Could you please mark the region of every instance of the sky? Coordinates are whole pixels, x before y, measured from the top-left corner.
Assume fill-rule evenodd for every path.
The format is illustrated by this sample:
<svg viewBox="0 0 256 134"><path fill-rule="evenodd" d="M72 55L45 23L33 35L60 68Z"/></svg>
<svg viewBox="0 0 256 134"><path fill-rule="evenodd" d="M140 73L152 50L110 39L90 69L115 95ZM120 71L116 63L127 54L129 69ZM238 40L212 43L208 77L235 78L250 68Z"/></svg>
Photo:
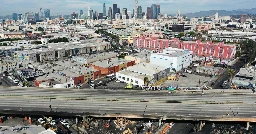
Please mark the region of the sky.
<svg viewBox="0 0 256 134"><path fill-rule="evenodd" d="M110 6L111 8L113 3L117 4L119 8L128 8L128 12L134 10L135 0L0 0L0 16L5 15L10 15L13 13L37 12L39 12L40 8L46 9L50 9L53 16L60 14L64 15L68 15L74 12L79 13L80 10L83 10L87 15L88 6L95 11L102 12L103 8L103 3L106 3L106 7L107 11ZM139 0L139 5L141 5L144 13L146 11L146 7L150 6L153 4L159 4L161 7L161 14L176 14L177 10L180 10L181 14L186 13L201 11L214 10L225 10L246 9L255 8L256 4L255 0Z"/></svg>

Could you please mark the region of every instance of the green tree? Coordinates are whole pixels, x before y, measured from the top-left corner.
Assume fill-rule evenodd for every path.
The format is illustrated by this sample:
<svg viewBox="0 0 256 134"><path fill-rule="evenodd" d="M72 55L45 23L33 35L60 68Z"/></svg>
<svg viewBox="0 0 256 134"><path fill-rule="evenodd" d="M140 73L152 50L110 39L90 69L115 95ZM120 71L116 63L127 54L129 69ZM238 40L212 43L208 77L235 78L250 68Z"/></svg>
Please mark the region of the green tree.
<svg viewBox="0 0 256 134"><path fill-rule="evenodd" d="M229 78L230 82L231 82L235 74L235 70L233 69L228 69Z"/></svg>
<svg viewBox="0 0 256 134"><path fill-rule="evenodd" d="M149 78L148 77L144 77L144 85L146 85L147 86L149 82Z"/></svg>
<svg viewBox="0 0 256 134"><path fill-rule="evenodd" d="M184 36L184 33L182 32L178 34L179 39L180 38Z"/></svg>
<svg viewBox="0 0 256 134"><path fill-rule="evenodd" d="M186 33L193 37L197 35L196 34L194 31L189 31L191 32Z"/></svg>
<svg viewBox="0 0 256 134"><path fill-rule="evenodd" d="M240 45L241 50L241 54L247 55L249 57L249 61L251 62L255 60L256 54L256 42L250 39L250 40L243 41Z"/></svg>
<svg viewBox="0 0 256 134"><path fill-rule="evenodd" d="M45 28L40 27L39 26L37 30L40 31L42 31L43 33L44 29Z"/></svg>

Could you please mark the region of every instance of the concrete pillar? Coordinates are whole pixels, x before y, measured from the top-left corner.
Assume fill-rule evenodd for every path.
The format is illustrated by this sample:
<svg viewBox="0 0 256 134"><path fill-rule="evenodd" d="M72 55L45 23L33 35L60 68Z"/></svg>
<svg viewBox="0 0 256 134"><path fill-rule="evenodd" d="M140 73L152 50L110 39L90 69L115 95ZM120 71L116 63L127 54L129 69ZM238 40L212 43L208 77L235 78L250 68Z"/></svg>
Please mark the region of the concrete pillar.
<svg viewBox="0 0 256 134"><path fill-rule="evenodd" d="M201 121L200 122L199 127L199 131L201 131L205 124L205 122Z"/></svg>
<svg viewBox="0 0 256 134"><path fill-rule="evenodd" d="M28 120L29 124L32 124L32 118L30 116Z"/></svg>
<svg viewBox="0 0 256 134"><path fill-rule="evenodd" d="M24 119L26 121L29 119L27 118L29 117L25 116Z"/></svg>
<svg viewBox="0 0 256 134"><path fill-rule="evenodd" d="M83 116L83 123L82 128L85 128L86 120L86 116Z"/></svg>
<svg viewBox="0 0 256 134"><path fill-rule="evenodd" d="M249 130L250 124L250 122L247 122L246 130Z"/></svg>
<svg viewBox="0 0 256 134"><path fill-rule="evenodd" d="M159 119L159 123L158 127L160 127L162 123L162 118Z"/></svg>

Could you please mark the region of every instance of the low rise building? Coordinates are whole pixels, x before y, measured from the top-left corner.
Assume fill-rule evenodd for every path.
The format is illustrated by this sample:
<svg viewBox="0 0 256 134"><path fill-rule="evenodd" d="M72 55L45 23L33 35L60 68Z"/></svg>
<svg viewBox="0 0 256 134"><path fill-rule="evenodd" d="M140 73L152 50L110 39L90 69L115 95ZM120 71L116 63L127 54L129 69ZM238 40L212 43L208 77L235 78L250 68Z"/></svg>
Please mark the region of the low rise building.
<svg viewBox="0 0 256 134"><path fill-rule="evenodd" d="M163 53L152 53L150 57L150 62L151 64L155 64L163 66L167 68L169 68L173 69L177 71L179 71L184 68L189 67L192 62L192 53L186 50L179 49L173 48L168 48L163 50Z"/></svg>
<svg viewBox="0 0 256 134"><path fill-rule="evenodd" d="M256 67L252 66L245 68L241 68L239 72L236 74L232 80L232 82L234 85L241 86L253 86L255 89L256 85Z"/></svg>
<svg viewBox="0 0 256 134"><path fill-rule="evenodd" d="M135 61L136 65L137 64L144 62L149 62L150 61L150 57L151 53L148 51L143 51L141 52L125 56L125 59L128 60Z"/></svg>
<svg viewBox="0 0 256 134"><path fill-rule="evenodd" d="M5 38L3 39L12 38L24 38L25 36L25 34L21 32L4 32L0 33L0 38Z"/></svg>
<svg viewBox="0 0 256 134"><path fill-rule="evenodd" d="M106 60L101 60L94 62L90 63L90 67L91 65L94 69L99 70L101 71L101 75L107 75L118 72L127 68L128 67L133 66L135 63L135 61L131 61L123 59L115 58L111 58Z"/></svg>
<svg viewBox="0 0 256 134"><path fill-rule="evenodd" d="M117 72L116 74L116 78L121 81L135 85L141 86L146 85L150 85L154 83L159 80L168 76L170 72L170 68L165 67L148 63L141 63L130 67L122 71ZM146 84L145 82L146 78L148 82Z"/></svg>
<svg viewBox="0 0 256 134"><path fill-rule="evenodd" d="M163 49L170 47L187 50L192 52L193 55L201 57L211 57L225 59L232 59L235 57L236 51L236 47L235 43L234 45L229 44L227 45L222 42L215 44L210 41L204 43L198 40L196 41L179 41L181 40L175 38L170 40L168 39L160 39L153 37L149 37L141 36L143 37L135 38L134 39L134 46L138 48L142 48L156 51L161 52L163 51Z"/></svg>

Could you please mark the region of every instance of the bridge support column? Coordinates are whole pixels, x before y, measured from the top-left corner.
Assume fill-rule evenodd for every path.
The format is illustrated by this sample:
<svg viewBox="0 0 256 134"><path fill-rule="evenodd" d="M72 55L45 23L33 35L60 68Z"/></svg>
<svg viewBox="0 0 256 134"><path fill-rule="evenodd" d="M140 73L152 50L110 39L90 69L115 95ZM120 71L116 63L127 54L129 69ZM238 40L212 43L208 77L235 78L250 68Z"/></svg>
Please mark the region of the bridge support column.
<svg viewBox="0 0 256 134"><path fill-rule="evenodd" d="M200 122L199 127L199 131L201 131L205 124L205 122L201 121Z"/></svg>
<svg viewBox="0 0 256 134"><path fill-rule="evenodd" d="M250 124L250 122L247 122L246 130L249 130Z"/></svg>
<svg viewBox="0 0 256 134"><path fill-rule="evenodd" d="M85 128L85 126L87 122L86 120L87 120L86 116L83 116L83 123L82 128Z"/></svg>
<svg viewBox="0 0 256 134"><path fill-rule="evenodd" d="M162 123L162 118L159 119L159 123L158 127L160 127Z"/></svg>
<svg viewBox="0 0 256 134"><path fill-rule="evenodd" d="M29 124L32 124L32 118L30 116L28 120Z"/></svg>

